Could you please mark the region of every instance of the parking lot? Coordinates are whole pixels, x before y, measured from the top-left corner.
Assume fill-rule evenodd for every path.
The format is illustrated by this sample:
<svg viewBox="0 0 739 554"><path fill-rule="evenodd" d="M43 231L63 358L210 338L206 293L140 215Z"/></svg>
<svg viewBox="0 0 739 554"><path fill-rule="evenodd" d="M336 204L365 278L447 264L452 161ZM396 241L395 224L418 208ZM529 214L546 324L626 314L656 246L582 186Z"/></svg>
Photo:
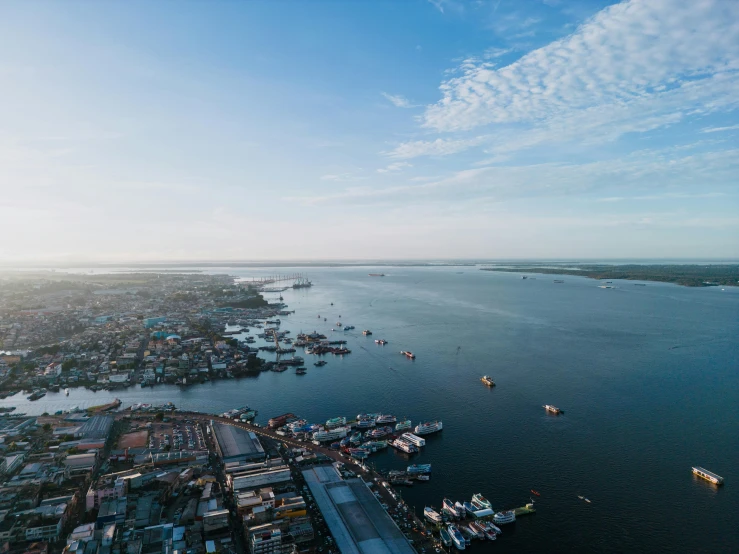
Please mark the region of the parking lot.
<svg viewBox="0 0 739 554"><path fill-rule="evenodd" d="M161 451L194 450L203 450L207 449L202 428L199 422L189 420L181 421L170 422L154 422L149 436L148 448Z"/></svg>

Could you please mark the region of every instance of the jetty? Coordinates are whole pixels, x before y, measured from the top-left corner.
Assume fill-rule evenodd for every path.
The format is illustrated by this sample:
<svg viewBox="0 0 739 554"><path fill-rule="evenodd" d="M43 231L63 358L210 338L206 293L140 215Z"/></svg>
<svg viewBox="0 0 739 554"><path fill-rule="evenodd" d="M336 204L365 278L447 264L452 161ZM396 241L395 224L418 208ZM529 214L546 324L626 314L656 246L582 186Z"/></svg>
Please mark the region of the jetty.
<svg viewBox="0 0 739 554"><path fill-rule="evenodd" d="M517 508L513 510L516 516L526 515L535 513L536 511L535 506L534 508L534 503L527 503L525 506Z"/></svg>

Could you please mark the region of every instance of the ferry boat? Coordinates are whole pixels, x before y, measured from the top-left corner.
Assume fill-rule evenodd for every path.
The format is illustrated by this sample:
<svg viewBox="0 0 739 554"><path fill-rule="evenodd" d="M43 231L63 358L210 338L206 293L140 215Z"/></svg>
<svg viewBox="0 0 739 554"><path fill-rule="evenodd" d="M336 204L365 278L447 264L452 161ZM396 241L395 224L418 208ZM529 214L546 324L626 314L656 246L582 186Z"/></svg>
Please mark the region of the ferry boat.
<svg viewBox="0 0 739 554"><path fill-rule="evenodd" d="M497 524L501 525L515 522L516 517L514 510L507 510L509 511L499 512L495 513L493 517L493 521Z"/></svg>
<svg viewBox="0 0 739 554"><path fill-rule="evenodd" d="M481 380L486 386L492 387L496 386L495 382L493 380L490 376L486 375L481 378Z"/></svg>
<svg viewBox="0 0 739 554"><path fill-rule="evenodd" d="M454 505L455 508L462 518L466 516L466 510L463 504L463 503L457 501Z"/></svg>
<svg viewBox="0 0 739 554"><path fill-rule="evenodd" d="M381 414L377 416L376 420L375 420L377 424L392 424L396 423L396 417L392 415L385 414Z"/></svg>
<svg viewBox="0 0 739 554"><path fill-rule="evenodd" d="M441 540L444 545L448 547L452 545L452 540L450 535L447 529L442 527L440 530L440 534Z"/></svg>
<svg viewBox="0 0 739 554"><path fill-rule="evenodd" d="M477 493L472 496L472 505L475 506L476 510L492 509L492 505L488 500L484 498L482 494Z"/></svg>
<svg viewBox="0 0 739 554"><path fill-rule="evenodd" d="M363 330L363 335L368 336L372 335L372 333L371 331L366 329L367 330Z"/></svg>
<svg viewBox="0 0 739 554"><path fill-rule="evenodd" d="M367 436L371 438L381 438L388 435L392 433L392 428L388 427L378 427L372 430L367 433Z"/></svg>
<svg viewBox="0 0 739 554"><path fill-rule="evenodd" d="M366 428L370 428L375 426L376 424L374 420L372 419L358 419L356 425L357 429Z"/></svg>
<svg viewBox="0 0 739 554"><path fill-rule="evenodd" d="M448 498L444 498L442 504L443 510L451 517L456 519L460 517L460 513L456 509L452 501Z"/></svg>
<svg viewBox="0 0 739 554"><path fill-rule="evenodd" d="M377 339L376 338L375 343L381 345L386 345L387 343L387 341L383 339Z"/></svg>
<svg viewBox="0 0 739 554"><path fill-rule="evenodd" d="M344 427L339 427L330 430L318 431L313 434L313 439L319 441L326 441L338 439L346 437L348 432L348 428Z"/></svg>
<svg viewBox="0 0 739 554"><path fill-rule="evenodd" d="M414 464L407 467L407 473L412 474L422 474L431 472L431 464Z"/></svg>
<svg viewBox="0 0 739 554"><path fill-rule="evenodd" d="M395 431L402 431L407 430L412 428L412 424L411 420L406 420L399 423L395 425Z"/></svg>
<svg viewBox="0 0 739 554"><path fill-rule="evenodd" d="M411 352L409 351L401 351L400 353L406 356L407 358L411 359L415 359L416 356Z"/></svg>
<svg viewBox="0 0 739 554"><path fill-rule="evenodd" d="M464 538L459 530L454 524L450 524L447 528L452 539L454 546L459 550L464 550L466 546L466 542Z"/></svg>
<svg viewBox="0 0 739 554"><path fill-rule="evenodd" d="M350 440L351 440L349 436L347 436L342 439L339 444L341 446L339 447L344 447L348 448L350 444Z"/></svg>
<svg viewBox="0 0 739 554"><path fill-rule="evenodd" d="M550 413L557 415L563 413L560 409L555 406L551 405L544 405L545 410Z"/></svg>
<svg viewBox="0 0 739 554"><path fill-rule="evenodd" d="M336 417L338 418L333 418L326 421L326 427L330 429L333 428L344 426L346 423L346 418L344 417Z"/></svg>
<svg viewBox="0 0 739 554"><path fill-rule="evenodd" d="M379 414L373 413L367 413L365 414L359 414L356 416L357 420L368 419L373 421L377 418Z"/></svg>
<svg viewBox="0 0 739 554"><path fill-rule="evenodd" d="M441 421L431 421L429 422L422 422L415 427L414 433L417 435L422 435L429 434L443 430L443 425Z"/></svg>
<svg viewBox="0 0 739 554"><path fill-rule="evenodd" d="M360 432L356 432L351 435L351 436L349 440L350 443L355 444L360 444L360 443L362 439L362 435Z"/></svg>
<svg viewBox="0 0 739 554"><path fill-rule="evenodd" d="M403 439L412 444L418 447L422 447L426 445L426 440L411 433L404 433L402 436Z"/></svg>
<svg viewBox="0 0 739 554"><path fill-rule="evenodd" d="M359 459L364 459L368 457L370 453L368 450L361 448L349 448L349 454L353 457Z"/></svg>
<svg viewBox="0 0 739 554"><path fill-rule="evenodd" d="M432 508L428 506L424 508L424 517L431 522L435 524L439 524L443 522L442 516Z"/></svg>
<svg viewBox="0 0 739 554"><path fill-rule="evenodd" d="M418 448L411 444L401 439L394 439L389 444L395 448L409 454L418 453Z"/></svg>
<svg viewBox="0 0 739 554"><path fill-rule="evenodd" d="M363 444L362 447L363 448L370 451L372 453L376 452L383 449L387 448L389 442L382 440L378 441L370 441Z"/></svg>
<svg viewBox="0 0 739 554"><path fill-rule="evenodd" d="M692 468L692 473L699 477L704 479L714 484L718 485L722 485L724 481L723 477L701 467L696 466Z"/></svg>

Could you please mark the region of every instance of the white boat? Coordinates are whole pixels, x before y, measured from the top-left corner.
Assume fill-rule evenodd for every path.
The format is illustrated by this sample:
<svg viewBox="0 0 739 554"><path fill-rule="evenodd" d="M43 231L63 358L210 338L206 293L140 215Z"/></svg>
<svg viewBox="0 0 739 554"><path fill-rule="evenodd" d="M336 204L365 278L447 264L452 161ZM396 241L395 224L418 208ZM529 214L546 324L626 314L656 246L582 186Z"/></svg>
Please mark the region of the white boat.
<svg viewBox="0 0 739 554"><path fill-rule="evenodd" d="M459 530L454 524L450 524L447 528L450 535L453 543L455 547L459 550L464 550L466 546L466 542L462 534Z"/></svg>
<svg viewBox="0 0 739 554"><path fill-rule="evenodd" d="M431 507L424 507L424 517L431 522L435 524L443 523L443 517Z"/></svg>
<svg viewBox="0 0 739 554"><path fill-rule="evenodd" d="M466 510L464 507L463 503L457 501L454 505L455 508L462 518L466 516Z"/></svg>
<svg viewBox="0 0 739 554"><path fill-rule="evenodd" d="M442 430L443 426L442 421L431 421L427 422L422 422L415 427L414 433L417 435L422 435L434 433Z"/></svg>
<svg viewBox="0 0 739 554"><path fill-rule="evenodd" d="M491 503L480 493L475 493L472 498L472 504L477 510L492 509Z"/></svg>
<svg viewBox="0 0 739 554"><path fill-rule="evenodd" d="M696 467L692 467L692 473L699 477L704 479L714 484L718 485L722 485L724 481L723 477L710 471L698 466L694 466Z"/></svg>
<svg viewBox="0 0 739 554"><path fill-rule="evenodd" d="M489 521L485 523L486 528L496 533L497 534L501 534L502 530L494 524L493 523Z"/></svg>
<svg viewBox="0 0 739 554"><path fill-rule="evenodd" d="M325 441L338 439L346 437L349 429L345 427L339 427L333 429L322 431L318 431L313 434L313 439L317 441Z"/></svg>
<svg viewBox="0 0 739 554"><path fill-rule="evenodd" d="M495 513L493 517L493 521L497 524L501 525L515 522L516 517L514 510L507 510L509 511L499 512Z"/></svg>
<svg viewBox="0 0 739 554"><path fill-rule="evenodd" d="M379 424L392 424L396 423L396 417L392 415L386 414L379 414L376 419L376 423Z"/></svg>
<svg viewBox="0 0 739 554"><path fill-rule="evenodd" d="M326 421L326 427L330 428L334 428L344 426L346 423L346 418L344 417L339 417L331 419L330 419Z"/></svg>
<svg viewBox="0 0 739 554"><path fill-rule="evenodd" d="M560 409L555 406L551 405L544 405L545 410L550 413L557 415L561 414L562 412Z"/></svg>
<svg viewBox="0 0 739 554"><path fill-rule="evenodd" d="M409 454L416 453L418 452L418 448L415 446L401 439L397 439L390 442L389 444L397 449L398 449Z"/></svg>
<svg viewBox="0 0 739 554"><path fill-rule="evenodd" d="M426 445L426 440L411 433L403 433L402 438L418 447L422 447Z"/></svg>
<svg viewBox="0 0 739 554"><path fill-rule="evenodd" d="M69 388L66 388L65 391L65 395L68 396L69 394Z"/></svg>
<svg viewBox="0 0 739 554"><path fill-rule="evenodd" d="M452 518L456 519L460 517L460 513L456 509L452 501L447 498L445 498L442 503L443 511L447 513Z"/></svg>

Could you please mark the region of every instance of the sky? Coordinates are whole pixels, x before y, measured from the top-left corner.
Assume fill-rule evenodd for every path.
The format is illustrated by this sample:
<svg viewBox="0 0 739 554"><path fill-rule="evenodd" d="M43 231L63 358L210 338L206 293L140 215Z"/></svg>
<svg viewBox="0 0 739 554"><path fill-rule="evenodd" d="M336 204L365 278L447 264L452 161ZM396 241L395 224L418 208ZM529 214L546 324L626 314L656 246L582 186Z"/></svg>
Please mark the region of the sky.
<svg viewBox="0 0 739 554"><path fill-rule="evenodd" d="M142 2L36 1L3 1L0 15L0 260L23 263L209 260L612 258L739 258L739 3L731 0L635 0L618 3L599 0L430 0Z"/></svg>

